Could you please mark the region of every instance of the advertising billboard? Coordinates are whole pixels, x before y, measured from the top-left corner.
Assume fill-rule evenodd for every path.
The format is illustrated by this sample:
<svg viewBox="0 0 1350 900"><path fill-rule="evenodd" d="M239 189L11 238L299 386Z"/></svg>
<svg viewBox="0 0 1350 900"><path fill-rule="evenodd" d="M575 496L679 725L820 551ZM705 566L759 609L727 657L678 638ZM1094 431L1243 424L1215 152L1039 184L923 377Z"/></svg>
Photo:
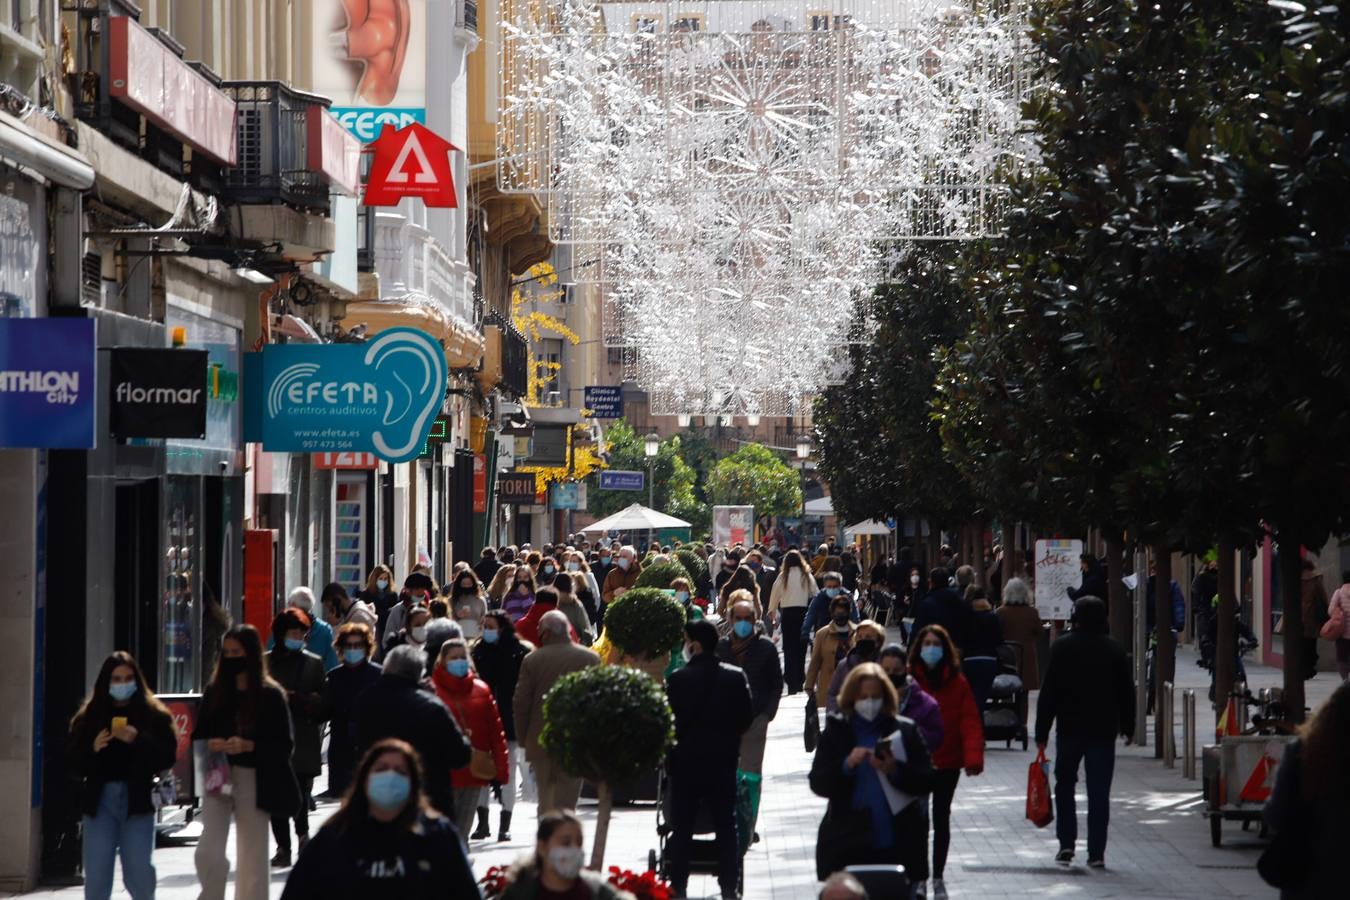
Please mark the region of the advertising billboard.
<svg viewBox="0 0 1350 900"><path fill-rule="evenodd" d="M332 99L332 112L347 130L364 143L374 142L385 124L400 128L412 123L426 124L426 90L427 0L311 0L313 11L312 45L312 90Z"/></svg>
<svg viewBox="0 0 1350 900"><path fill-rule="evenodd" d="M729 547L739 544L749 545L754 539L754 506L713 506L713 527L712 531L714 544L719 547L725 546Z"/></svg>

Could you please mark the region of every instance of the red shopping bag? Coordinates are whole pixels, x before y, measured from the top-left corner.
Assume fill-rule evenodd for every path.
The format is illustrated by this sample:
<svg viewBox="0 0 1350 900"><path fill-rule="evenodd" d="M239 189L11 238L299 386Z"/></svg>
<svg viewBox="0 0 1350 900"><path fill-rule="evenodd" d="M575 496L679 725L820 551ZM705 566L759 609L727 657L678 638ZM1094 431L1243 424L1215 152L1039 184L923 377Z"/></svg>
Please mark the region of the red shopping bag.
<svg viewBox="0 0 1350 900"><path fill-rule="evenodd" d="M1026 817L1038 827L1044 827L1053 822L1054 818L1049 779L1049 765L1043 750L1039 750L1036 759L1029 767L1026 806Z"/></svg>

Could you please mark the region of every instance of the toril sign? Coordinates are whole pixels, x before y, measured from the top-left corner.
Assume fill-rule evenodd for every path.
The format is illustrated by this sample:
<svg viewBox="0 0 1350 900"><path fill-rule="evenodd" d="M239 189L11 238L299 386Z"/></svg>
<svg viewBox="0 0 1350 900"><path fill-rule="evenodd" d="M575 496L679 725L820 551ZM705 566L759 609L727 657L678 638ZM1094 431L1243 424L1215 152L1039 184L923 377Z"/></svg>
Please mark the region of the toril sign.
<svg viewBox="0 0 1350 900"><path fill-rule="evenodd" d="M200 438L205 435L208 404L207 389L208 354L206 350L118 348L111 351L110 366L110 431L119 438Z"/></svg>

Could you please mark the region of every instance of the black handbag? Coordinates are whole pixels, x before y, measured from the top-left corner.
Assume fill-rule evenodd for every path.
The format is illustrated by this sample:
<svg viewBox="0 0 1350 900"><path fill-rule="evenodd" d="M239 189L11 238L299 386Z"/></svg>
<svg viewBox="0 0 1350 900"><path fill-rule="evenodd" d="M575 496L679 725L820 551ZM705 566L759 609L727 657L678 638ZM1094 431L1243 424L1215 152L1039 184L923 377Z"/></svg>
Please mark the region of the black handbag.
<svg viewBox="0 0 1350 900"><path fill-rule="evenodd" d="M806 704L803 736L806 753L813 753L818 745L820 735L819 716L814 691L808 690Z"/></svg>

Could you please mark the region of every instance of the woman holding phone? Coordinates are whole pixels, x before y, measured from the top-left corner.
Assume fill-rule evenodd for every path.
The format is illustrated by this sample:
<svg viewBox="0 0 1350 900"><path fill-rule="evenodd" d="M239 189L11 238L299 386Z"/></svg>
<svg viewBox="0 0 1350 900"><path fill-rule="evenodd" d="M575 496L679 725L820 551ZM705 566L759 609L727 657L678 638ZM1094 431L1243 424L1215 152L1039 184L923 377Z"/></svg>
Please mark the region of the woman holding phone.
<svg viewBox="0 0 1350 900"><path fill-rule="evenodd" d="M115 858L121 853L124 886L134 900L149 900L155 894L156 874L151 858L155 839L155 816L151 797L155 775L174 766L177 742L170 713L149 688L135 659L125 651L116 651L105 659L91 692L70 723L73 766L82 779L83 847L86 898L105 900L112 894Z"/></svg>

